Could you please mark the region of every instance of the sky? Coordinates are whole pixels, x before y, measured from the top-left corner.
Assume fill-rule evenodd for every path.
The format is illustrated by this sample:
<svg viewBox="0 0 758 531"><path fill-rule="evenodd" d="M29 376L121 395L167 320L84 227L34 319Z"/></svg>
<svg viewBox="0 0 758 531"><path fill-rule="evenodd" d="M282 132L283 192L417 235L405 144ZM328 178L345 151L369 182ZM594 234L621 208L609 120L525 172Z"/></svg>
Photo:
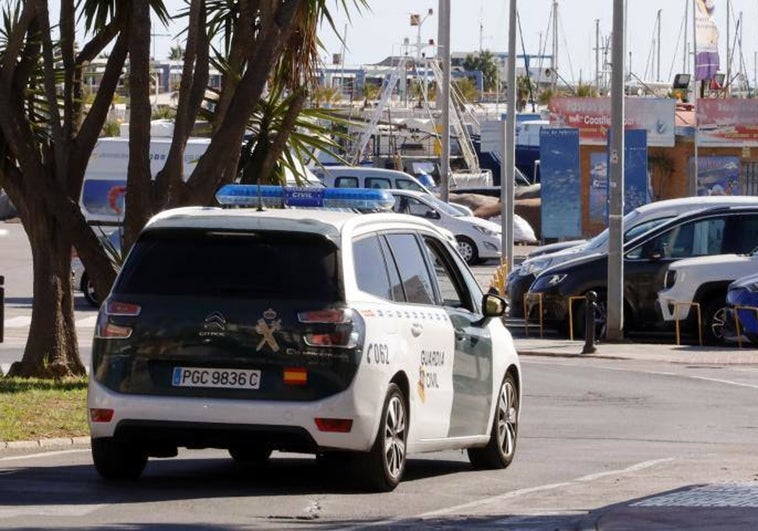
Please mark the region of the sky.
<svg viewBox="0 0 758 531"><path fill-rule="evenodd" d="M425 43L430 39L437 41L438 0L369 0L371 10L359 14L353 13L349 22L344 12L337 13L335 22L340 33L346 35L345 65L353 65L377 62L389 55L401 54L404 37L415 43L418 36L417 27L410 27L410 13L426 15L430 7L435 12L421 24L421 41ZM658 72L657 53L653 47L657 12L661 10L661 37L660 72L661 81L667 82L683 70L683 21L685 17L685 5L690 4L687 21L690 44L692 40L692 0L630 0L627 15L627 60L631 51L631 68L634 75L655 82ZM611 39L614 0L558 0L559 72L567 81L592 80L595 74L596 19L599 23L601 39ZM453 52L477 52L481 48L493 51L507 51L509 0L451 0L451 36ZM528 54L539 54L541 47L545 53L551 53L552 29L549 25L553 0L517 0L521 31L517 38L517 53L522 54L521 37ZM744 27L742 47L747 72L752 84L755 68L755 53L758 49L758 33L754 30L758 17L758 2L754 0L731 0L731 34L734 41L736 22L742 11ZM720 31L719 41L722 71L726 70L727 0L714 0L716 7L714 18ZM331 63L333 53L341 52L342 44L331 29L323 27L320 35L326 49L323 55L325 62ZM736 59L732 64L732 72L738 69Z"/></svg>
<svg viewBox="0 0 758 531"><path fill-rule="evenodd" d="M339 36L346 35L345 66L352 66L378 62L388 56L402 54L404 38L414 44L419 36L418 28L410 26L410 13L419 13L424 17L431 8L435 13L425 18L420 28L421 42L437 41L439 0L368 0L369 8L360 13L351 8L349 20L346 11L337 8L342 0L329 0L339 35L327 26L322 27L319 35L324 45L322 60L331 65L333 54L344 51ZM684 69L684 49L683 22L685 18L685 5L689 6L687 19L688 41L692 43L692 0L630 0L627 14L627 58L633 74L648 81L656 81L658 76L658 55L653 43L657 36L655 29L657 12L661 9L660 81L669 82ZM569 82L594 80L595 71L596 19L599 23L601 41L610 40L614 0L558 0L559 72ZM480 48L493 51L507 51L509 0L451 0L451 45L453 52L477 52ZM521 30L518 36L517 52L530 54L551 53L552 31L550 14L554 0L517 0ZM733 42L740 12L743 18L742 50L746 72L752 84L755 78L755 53L758 49L758 33L754 30L758 19L758 0L730 0L732 16L731 31ZM167 58L171 46L181 45L181 39L175 37L180 28L154 26L154 47L157 58ZM721 72L726 70L727 0L713 0L716 7L714 17L720 32ZM174 13L184 5L182 0L164 0L169 12ZM732 62L732 72L740 69L736 57ZM430 56L434 51L429 47L424 50Z"/></svg>

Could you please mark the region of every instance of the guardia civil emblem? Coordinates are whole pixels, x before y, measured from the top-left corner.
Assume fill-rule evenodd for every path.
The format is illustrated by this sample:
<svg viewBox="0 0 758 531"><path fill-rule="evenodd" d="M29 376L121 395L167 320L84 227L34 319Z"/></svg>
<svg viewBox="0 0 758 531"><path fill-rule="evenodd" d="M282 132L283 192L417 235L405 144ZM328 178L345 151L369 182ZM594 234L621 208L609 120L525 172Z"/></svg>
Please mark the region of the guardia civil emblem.
<svg viewBox="0 0 758 531"><path fill-rule="evenodd" d="M277 312L270 308L263 313L262 317L258 319L254 331L263 336L257 345L256 351L260 351L266 343L274 352L278 352L279 346L274 335L278 331L281 329L281 319L277 319Z"/></svg>

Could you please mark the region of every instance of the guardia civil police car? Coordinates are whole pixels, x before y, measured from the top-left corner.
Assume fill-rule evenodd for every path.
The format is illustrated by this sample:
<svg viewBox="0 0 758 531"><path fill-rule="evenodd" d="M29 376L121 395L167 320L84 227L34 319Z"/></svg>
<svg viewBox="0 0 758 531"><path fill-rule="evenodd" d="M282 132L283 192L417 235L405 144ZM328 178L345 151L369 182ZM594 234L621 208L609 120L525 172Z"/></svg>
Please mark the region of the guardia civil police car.
<svg viewBox="0 0 758 531"><path fill-rule="evenodd" d="M370 489L391 490L399 483L410 453L465 448L475 468L505 468L514 459L522 384L519 361L510 335L501 320L506 303L496 295L484 294L448 236L423 219L391 213L359 213L308 209L192 208L170 210L153 217L137 240L97 318L88 400L93 459L97 471L107 479L139 478L149 457L175 457L178 448L225 448L236 462L264 463L273 450L315 453L319 458L344 459ZM346 206L345 195L365 208L391 206L393 199L386 191L326 190L310 193L229 186L216 195L221 203L242 203L269 194L285 194L287 204Z"/></svg>

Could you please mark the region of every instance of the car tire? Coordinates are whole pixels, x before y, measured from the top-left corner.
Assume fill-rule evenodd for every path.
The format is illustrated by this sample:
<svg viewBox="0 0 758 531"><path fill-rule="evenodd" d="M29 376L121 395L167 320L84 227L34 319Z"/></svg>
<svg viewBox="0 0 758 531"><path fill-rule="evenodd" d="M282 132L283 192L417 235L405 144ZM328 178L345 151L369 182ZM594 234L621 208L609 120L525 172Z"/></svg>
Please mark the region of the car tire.
<svg viewBox="0 0 758 531"><path fill-rule="evenodd" d="M270 447L267 446L252 445L248 446L242 446L230 448L228 451L233 460L237 463L247 465L259 466L267 463L272 451Z"/></svg>
<svg viewBox="0 0 758 531"><path fill-rule="evenodd" d="M477 263L479 259L478 252L476 245L471 239L465 236L458 236L456 239L458 243L458 249L461 256L468 265L473 265Z"/></svg>
<svg viewBox="0 0 758 531"><path fill-rule="evenodd" d="M139 478L147 463L148 458L146 453L132 444L125 444L112 438L97 438L91 440L91 449L94 465L100 476L107 480L135 480Z"/></svg>
<svg viewBox="0 0 758 531"><path fill-rule="evenodd" d="M510 465L515 455L518 429L519 407L519 397L514 377L510 374L506 374L501 384L497 399L496 409L491 429L490 439L486 446L479 448L469 448L467 451L470 462L475 469L502 469Z"/></svg>
<svg viewBox="0 0 758 531"><path fill-rule="evenodd" d="M382 492L392 491L400 483L406 464L406 458L408 427L408 415L407 402L400 388L392 382L388 389L382 410L379 427L374 444L369 452L353 454L353 470L360 484L368 490Z"/></svg>
<svg viewBox="0 0 758 531"><path fill-rule="evenodd" d="M88 303L96 308L100 306L100 302L95 292L94 287L91 282L87 274L83 272L81 283L81 290L84 296Z"/></svg>
<svg viewBox="0 0 758 531"><path fill-rule="evenodd" d="M712 345L725 344L728 330L728 317L729 309L725 301L725 295L710 297L702 306L702 319L704 328L703 339L705 343Z"/></svg>

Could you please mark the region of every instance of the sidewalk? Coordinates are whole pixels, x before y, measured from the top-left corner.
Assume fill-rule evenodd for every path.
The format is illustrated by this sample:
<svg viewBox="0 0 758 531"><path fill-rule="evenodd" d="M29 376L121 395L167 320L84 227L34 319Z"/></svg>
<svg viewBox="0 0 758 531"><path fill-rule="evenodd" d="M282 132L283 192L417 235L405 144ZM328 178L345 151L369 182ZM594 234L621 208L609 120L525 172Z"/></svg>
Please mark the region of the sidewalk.
<svg viewBox="0 0 758 531"><path fill-rule="evenodd" d="M517 352L522 356L550 356L571 358L576 357L589 357L607 359L647 361L660 361L674 363L725 365L758 364L758 349L753 345L744 344L742 349L736 347L720 347L688 345L639 343L599 343L595 345L596 352L589 354L582 354L585 341L551 338L522 338L514 337L514 342Z"/></svg>

